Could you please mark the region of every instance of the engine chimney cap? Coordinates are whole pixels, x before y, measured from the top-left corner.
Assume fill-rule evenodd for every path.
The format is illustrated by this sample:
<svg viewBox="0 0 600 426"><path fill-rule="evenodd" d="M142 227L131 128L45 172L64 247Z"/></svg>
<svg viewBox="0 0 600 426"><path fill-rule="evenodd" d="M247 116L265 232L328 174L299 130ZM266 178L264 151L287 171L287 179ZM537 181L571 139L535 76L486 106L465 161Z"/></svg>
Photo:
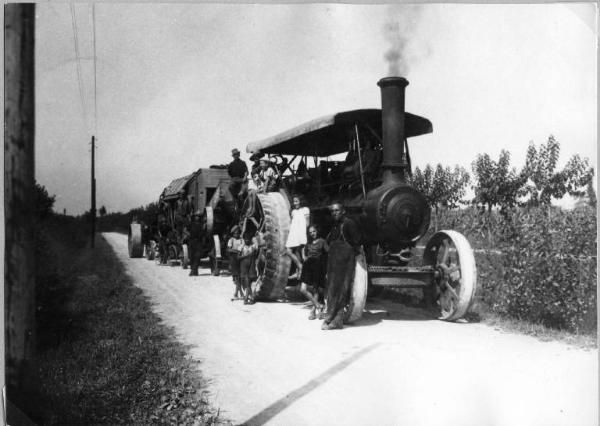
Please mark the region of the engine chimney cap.
<svg viewBox="0 0 600 426"><path fill-rule="evenodd" d="M403 77L392 76L390 77L385 77L379 80L377 84L380 87L392 86L392 85L405 87L409 84L408 80Z"/></svg>

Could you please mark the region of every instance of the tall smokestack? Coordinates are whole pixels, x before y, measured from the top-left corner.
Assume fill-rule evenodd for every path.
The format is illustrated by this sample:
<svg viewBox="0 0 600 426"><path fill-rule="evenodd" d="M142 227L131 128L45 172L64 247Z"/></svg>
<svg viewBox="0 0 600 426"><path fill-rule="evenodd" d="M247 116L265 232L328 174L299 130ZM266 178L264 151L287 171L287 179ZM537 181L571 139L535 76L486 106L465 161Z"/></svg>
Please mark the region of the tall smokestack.
<svg viewBox="0 0 600 426"><path fill-rule="evenodd" d="M396 183L400 183L405 182L405 171L408 166L406 159L404 150L405 108L405 88L409 83L405 78L399 77L387 77L380 80L377 84L381 88L382 108L383 159L382 166L384 170L383 175L383 184Z"/></svg>

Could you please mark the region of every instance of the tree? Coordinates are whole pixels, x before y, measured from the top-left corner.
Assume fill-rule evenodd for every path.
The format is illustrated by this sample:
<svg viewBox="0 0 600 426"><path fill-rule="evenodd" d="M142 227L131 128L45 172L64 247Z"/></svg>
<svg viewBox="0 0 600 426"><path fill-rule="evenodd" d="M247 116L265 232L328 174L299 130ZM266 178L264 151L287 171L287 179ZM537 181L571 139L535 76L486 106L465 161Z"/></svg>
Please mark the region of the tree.
<svg viewBox="0 0 600 426"><path fill-rule="evenodd" d="M591 178L588 182L587 189L588 202L591 207L596 208L597 202L596 192L595 191L593 185L593 181Z"/></svg>
<svg viewBox="0 0 600 426"><path fill-rule="evenodd" d="M522 193L522 189L527 177L522 172L518 173L514 167L510 169L510 152L502 149L498 162L493 161L488 154L479 154L476 159L472 164L473 173L475 177L476 183L473 187L475 194L473 203L486 207L490 212L493 206L500 206L503 208L508 208L516 205L518 196Z"/></svg>
<svg viewBox="0 0 600 426"><path fill-rule="evenodd" d="M56 196L54 195L50 196L44 186L39 184L35 181L35 188L36 196L35 203L36 217L41 220L47 218L52 212L55 201Z"/></svg>
<svg viewBox="0 0 600 426"><path fill-rule="evenodd" d="M438 164L434 172L431 166L427 164L423 172L417 167L411 179L411 184L424 195L428 202L437 212L440 207L453 208L457 207L466 191L466 187L470 180L470 176L465 169L456 165L453 170L448 166L444 168L441 164Z"/></svg>
<svg viewBox="0 0 600 426"><path fill-rule="evenodd" d="M437 219L440 207L451 208L455 208L464 196L466 191L466 187L469 182L470 176L463 167L455 166L453 170L449 167L444 167L440 164L436 165L435 173L428 163L423 172L417 167L410 181L412 185L424 195L430 206L434 207L435 217L435 227L437 230Z"/></svg>
<svg viewBox="0 0 600 426"><path fill-rule="evenodd" d="M104 205L99 209L99 213L101 217L104 217L107 213L107 211Z"/></svg>
<svg viewBox="0 0 600 426"><path fill-rule="evenodd" d="M524 188L523 195L528 197L527 205L550 205L552 198L559 199L568 193L573 196L585 196L585 191L580 189L585 188L594 175L594 170L590 166L587 158L581 159L579 155L574 155L560 172L556 170L560 151L560 144L553 135L550 135L547 142L538 148L531 141L528 149L523 174L527 176L527 182Z"/></svg>

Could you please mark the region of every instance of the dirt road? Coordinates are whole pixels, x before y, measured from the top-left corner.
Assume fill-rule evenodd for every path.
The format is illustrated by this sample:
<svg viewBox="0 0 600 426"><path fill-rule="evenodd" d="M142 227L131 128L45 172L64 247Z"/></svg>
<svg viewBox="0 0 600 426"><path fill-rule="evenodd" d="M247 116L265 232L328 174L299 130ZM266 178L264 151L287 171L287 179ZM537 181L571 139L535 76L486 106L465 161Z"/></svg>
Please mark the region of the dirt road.
<svg viewBox="0 0 600 426"><path fill-rule="evenodd" d="M320 331L320 321L307 321L308 311L302 304L282 303L259 303L249 306L229 301L234 288L229 277L211 277L208 270L201 270L200 276L192 278L179 267L165 267L146 260L128 258L126 235L104 234L135 282L153 301L156 311L168 325L173 326L182 342L192 345L190 353L202 362L203 375L211 381L211 402L221 409L224 416L239 424L305 425L512 425L598 425L598 354L596 350L586 351L555 342L541 342L532 337L502 333L482 324L448 323L430 319L421 311L385 301L369 302L364 317L357 325L334 331Z"/></svg>

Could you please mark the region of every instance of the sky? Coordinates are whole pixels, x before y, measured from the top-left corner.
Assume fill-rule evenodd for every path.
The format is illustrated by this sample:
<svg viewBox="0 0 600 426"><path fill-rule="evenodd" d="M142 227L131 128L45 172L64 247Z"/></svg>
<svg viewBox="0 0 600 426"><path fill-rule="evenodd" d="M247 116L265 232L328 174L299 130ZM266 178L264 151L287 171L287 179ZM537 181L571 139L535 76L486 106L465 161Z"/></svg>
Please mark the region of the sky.
<svg viewBox="0 0 600 426"><path fill-rule="evenodd" d="M246 145L323 115L346 110L381 107L380 93L376 83L382 77L398 73L407 78L406 110L432 120L433 133L408 140L414 166L424 167L427 163L470 168L477 154L487 153L497 160L502 149L510 151L512 166L522 167L530 140L540 146L552 133L561 144L560 167L575 153L587 158L597 170L597 27L594 4L481 5L463 4L427 4L419 6L323 4L138 4L90 3L45 3L36 5L36 180L56 196L55 211L79 214L90 209L90 135L96 135L97 208L104 205L109 212L123 211L155 201L169 181L209 165L229 163L231 149L237 147L244 153ZM96 82L94 91L93 16L95 14ZM390 48L400 54L400 63L390 68ZM78 46L81 89L79 84L75 40Z"/></svg>

